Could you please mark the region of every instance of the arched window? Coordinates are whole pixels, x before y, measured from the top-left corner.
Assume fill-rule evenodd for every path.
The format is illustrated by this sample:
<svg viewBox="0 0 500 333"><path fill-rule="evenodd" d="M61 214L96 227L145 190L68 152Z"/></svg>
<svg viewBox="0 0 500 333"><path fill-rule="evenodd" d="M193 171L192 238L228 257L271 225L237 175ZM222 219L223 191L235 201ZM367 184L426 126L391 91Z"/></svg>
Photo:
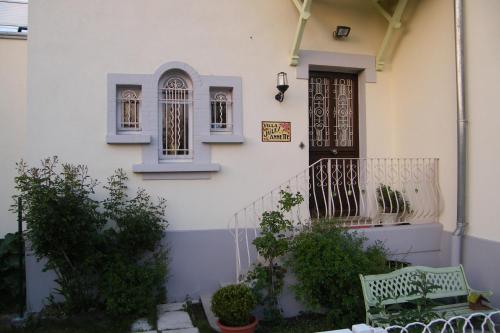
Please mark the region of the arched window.
<svg viewBox="0 0 500 333"><path fill-rule="evenodd" d="M210 89L211 97L211 124L210 128L212 132L221 131L232 131L232 95L230 89L222 89Z"/></svg>
<svg viewBox="0 0 500 333"><path fill-rule="evenodd" d="M120 112L119 119L119 128L124 131L131 130L140 130L139 111L139 106L140 100L139 96L137 92L131 89L126 89L121 92L119 99L119 108Z"/></svg>
<svg viewBox="0 0 500 333"><path fill-rule="evenodd" d="M191 140L192 124L192 91L190 88L190 82L187 77L179 73L176 73L171 75L167 75L160 86L160 99L161 143L160 147L161 151L161 156L168 159L177 158L188 158L192 157L192 144Z"/></svg>
<svg viewBox="0 0 500 333"><path fill-rule="evenodd" d="M221 166L211 161L211 144L222 143L243 143L242 84L240 77L208 75L200 75L190 65L176 61L163 64L152 74L130 74L108 73L107 124L106 143L111 144L142 144L142 163L133 165L133 172L146 174L145 179L206 179L209 172L218 172Z"/></svg>

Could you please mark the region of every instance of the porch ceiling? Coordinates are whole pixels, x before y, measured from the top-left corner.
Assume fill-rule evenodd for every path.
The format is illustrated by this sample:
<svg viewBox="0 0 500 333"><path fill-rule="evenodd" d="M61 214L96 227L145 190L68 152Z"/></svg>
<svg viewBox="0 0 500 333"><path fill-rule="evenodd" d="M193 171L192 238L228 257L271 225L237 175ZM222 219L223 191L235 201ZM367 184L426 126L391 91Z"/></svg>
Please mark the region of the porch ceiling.
<svg viewBox="0 0 500 333"><path fill-rule="evenodd" d="M393 38L395 30L402 28L401 18L409 1L407 0L395 0L391 1L377 0L370 0L372 4L377 10L388 22L388 26L385 35L377 53L376 60L376 67L378 71L382 71L384 68L388 45L389 45ZM298 22L292 46L290 58L290 66L297 66L299 62L299 54L300 46L307 21L311 15L310 9L313 0L291 0L297 9L299 14Z"/></svg>

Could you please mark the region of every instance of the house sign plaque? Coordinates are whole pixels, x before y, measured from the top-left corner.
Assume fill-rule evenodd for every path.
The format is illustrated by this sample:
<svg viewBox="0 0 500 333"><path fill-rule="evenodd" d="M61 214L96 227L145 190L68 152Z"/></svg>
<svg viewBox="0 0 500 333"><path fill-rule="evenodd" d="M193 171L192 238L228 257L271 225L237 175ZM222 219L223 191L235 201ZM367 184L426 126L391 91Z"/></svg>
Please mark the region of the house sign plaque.
<svg viewBox="0 0 500 333"><path fill-rule="evenodd" d="M271 121L262 121L262 142L291 142L291 122Z"/></svg>

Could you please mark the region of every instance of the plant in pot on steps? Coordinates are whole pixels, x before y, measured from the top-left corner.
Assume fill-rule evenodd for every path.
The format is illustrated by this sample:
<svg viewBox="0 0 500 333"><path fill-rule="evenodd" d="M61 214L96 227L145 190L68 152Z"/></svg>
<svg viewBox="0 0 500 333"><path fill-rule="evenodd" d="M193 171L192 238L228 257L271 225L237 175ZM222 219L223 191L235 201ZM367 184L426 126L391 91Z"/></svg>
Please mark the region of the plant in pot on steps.
<svg viewBox="0 0 500 333"><path fill-rule="evenodd" d="M218 318L217 324L221 330L222 333L252 333L255 331L258 321L251 313L258 303L252 291L249 287L243 284L237 284L235 285L229 285L221 288L213 295L211 303L212 311Z"/></svg>
<svg viewBox="0 0 500 333"><path fill-rule="evenodd" d="M377 195L377 200L379 211L381 212L380 221L381 224L395 224L399 218L403 223L405 215L411 213L410 203L405 199L401 191L391 188L391 186L384 184L380 184L376 191Z"/></svg>

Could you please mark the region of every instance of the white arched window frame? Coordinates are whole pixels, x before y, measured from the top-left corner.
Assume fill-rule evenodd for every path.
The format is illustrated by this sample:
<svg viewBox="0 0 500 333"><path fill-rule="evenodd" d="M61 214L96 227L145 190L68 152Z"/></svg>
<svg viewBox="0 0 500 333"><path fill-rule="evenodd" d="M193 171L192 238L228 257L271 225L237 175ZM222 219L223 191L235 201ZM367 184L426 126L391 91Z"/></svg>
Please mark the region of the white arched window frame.
<svg viewBox="0 0 500 333"><path fill-rule="evenodd" d="M160 85L159 98L159 118L160 142L159 146L160 152L160 158L166 160L189 160L193 158L193 94L192 85L190 79L182 73L175 72L166 74Z"/></svg>
<svg viewBox="0 0 500 333"><path fill-rule="evenodd" d="M231 89L225 88L211 88L210 91L211 102L210 105L210 128L211 132L231 132L233 128L233 111L232 93Z"/></svg>
<svg viewBox="0 0 500 333"><path fill-rule="evenodd" d="M138 90L128 89L124 89L119 93L118 104L119 131L137 131L141 130L140 121L140 96Z"/></svg>

